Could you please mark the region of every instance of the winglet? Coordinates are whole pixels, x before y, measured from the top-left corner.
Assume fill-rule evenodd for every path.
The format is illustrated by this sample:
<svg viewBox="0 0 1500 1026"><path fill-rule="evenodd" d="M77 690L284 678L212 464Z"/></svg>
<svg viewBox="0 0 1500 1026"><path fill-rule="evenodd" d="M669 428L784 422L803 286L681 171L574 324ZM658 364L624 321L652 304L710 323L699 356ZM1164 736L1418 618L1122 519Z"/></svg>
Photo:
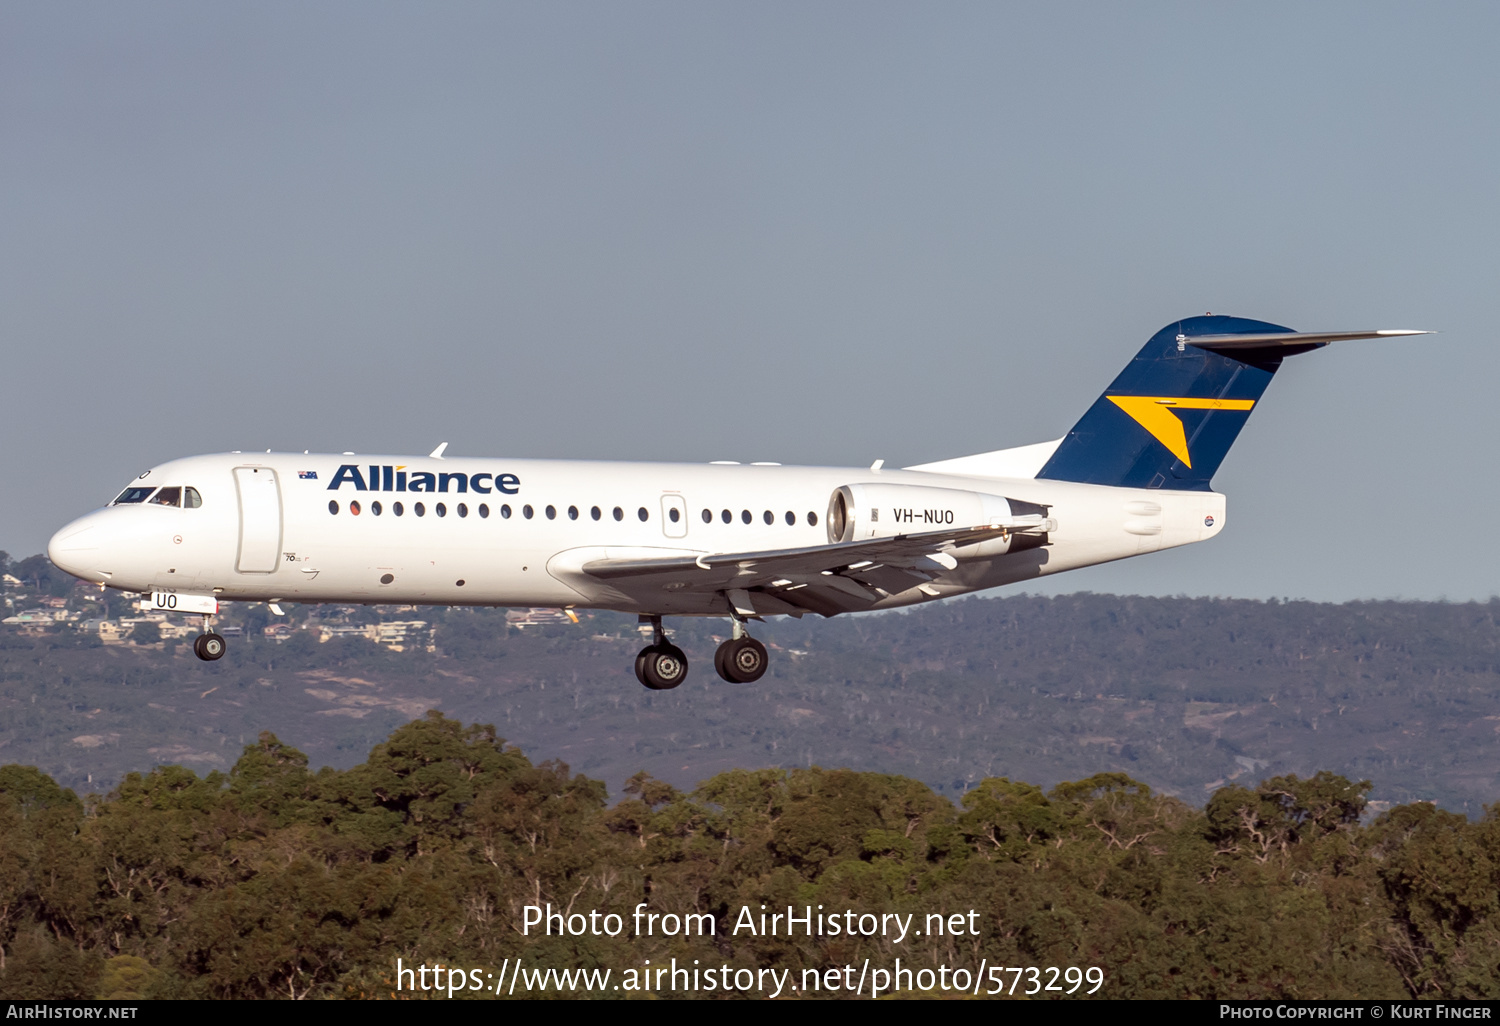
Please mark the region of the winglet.
<svg viewBox="0 0 1500 1026"><path fill-rule="evenodd" d="M434 458L440 460L444 458L443 454L445 451L449 443L444 441L435 449L429 454L430 458Z"/></svg>

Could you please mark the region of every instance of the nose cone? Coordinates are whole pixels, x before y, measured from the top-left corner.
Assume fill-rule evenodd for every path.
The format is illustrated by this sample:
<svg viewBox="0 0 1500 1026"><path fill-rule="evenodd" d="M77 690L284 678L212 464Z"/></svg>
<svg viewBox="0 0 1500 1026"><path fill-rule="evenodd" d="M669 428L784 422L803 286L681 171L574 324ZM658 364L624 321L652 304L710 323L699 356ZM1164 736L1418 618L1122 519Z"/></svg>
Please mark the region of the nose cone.
<svg viewBox="0 0 1500 1026"><path fill-rule="evenodd" d="M95 583L101 583L109 577L109 573L99 567L101 532L94 513L69 524L56 533L49 542L47 551L48 557L55 566L76 577Z"/></svg>

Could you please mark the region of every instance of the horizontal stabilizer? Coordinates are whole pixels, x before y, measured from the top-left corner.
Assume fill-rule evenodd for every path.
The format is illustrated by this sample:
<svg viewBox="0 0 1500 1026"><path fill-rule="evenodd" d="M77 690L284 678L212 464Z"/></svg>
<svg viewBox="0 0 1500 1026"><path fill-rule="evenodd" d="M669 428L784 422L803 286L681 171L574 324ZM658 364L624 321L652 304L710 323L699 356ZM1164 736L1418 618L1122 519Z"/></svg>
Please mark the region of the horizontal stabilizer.
<svg viewBox="0 0 1500 1026"><path fill-rule="evenodd" d="M1333 332L1294 332L1202 335L1177 335L1177 341L1212 351L1232 351L1236 350L1319 345L1331 342L1428 334L1433 332L1422 330L1400 329Z"/></svg>

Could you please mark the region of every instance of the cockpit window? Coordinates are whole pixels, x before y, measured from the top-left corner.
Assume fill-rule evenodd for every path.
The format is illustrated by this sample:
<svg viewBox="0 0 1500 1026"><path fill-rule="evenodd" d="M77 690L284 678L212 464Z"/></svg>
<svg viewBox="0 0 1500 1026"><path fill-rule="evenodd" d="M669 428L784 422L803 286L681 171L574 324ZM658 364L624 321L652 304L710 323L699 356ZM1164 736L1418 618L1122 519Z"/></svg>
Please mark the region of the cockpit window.
<svg viewBox="0 0 1500 1026"><path fill-rule="evenodd" d="M133 486L126 489L116 498L112 504L127 504L144 502L155 490L154 486Z"/></svg>
<svg viewBox="0 0 1500 1026"><path fill-rule="evenodd" d="M184 497L183 506L186 508L198 508L202 506L202 501L201 496L197 489L190 486L184 488Z"/></svg>
<svg viewBox="0 0 1500 1026"><path fill-rule="evenodd" d="M177 507L181 506L181 496L182 490L180 486L161 487L149 501L152 504Z"/></svg>

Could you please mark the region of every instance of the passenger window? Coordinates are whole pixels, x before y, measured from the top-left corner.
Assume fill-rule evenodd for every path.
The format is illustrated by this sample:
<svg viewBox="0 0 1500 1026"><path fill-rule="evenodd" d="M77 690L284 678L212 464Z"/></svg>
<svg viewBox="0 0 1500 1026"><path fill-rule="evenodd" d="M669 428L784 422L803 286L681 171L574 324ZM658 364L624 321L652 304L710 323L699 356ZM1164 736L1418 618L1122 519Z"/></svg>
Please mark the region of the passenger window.
<svg viewBox="0 0 1500 1026"><path fill-rule="evenodd" d="M550 504L545 508L545 512L547 519L552 520L556 518L557 512L555 506Z"/></svg>
<svg viewBox="0 0 1500 1026"><path fill-rule="evenodd" d="M184 508L200 508L202 504L201 496L197 489L189 486L185 488L184 497Z"/></svg>
<svg viewBox="0 0 1500 1026"><path fill-rule="evenodd" d="M181 506L181 488L177 486L163 487L149 500L151 504L176 507Z"/></svg>
<svg viewBox="0 0 1500 1026"><path fill-rule="evenodd" d="M623 520L624 514L621 507L615 506L612 513L614 519L618 522Z"/></svg>
<svg viewBox="0 0 1500 1026"><path fill-rule="evenodd" d="M788 510L785 515L785 520L788 526L795 526L796 520L795 514Z"/></svg>
<svg viewBox="0 0 1500 1026"><path fill-rule="evenodd" d="M597 506L593 506L590 511L592 519L595 521L599 521L601 519L602 515L601 509Z"/></svg>
<svg viewBox="0 0 1500 1026"><path fill-rule="evenodd" d="M478 511L481 518L488 518L490 514L490 509L487 504L482 504L478 507Z"/></svg>
<svg viewBox="0 0 1500 1026"><path fill-rule="evenodd" d="M570 505L568 508L568 515L570 520L578 520L579 512L576 506Z"/></svg>
<svg viewBox="0 0 1500 1026"><path fill-rule="evenodd" d="M361 511L360 503L356 500L350 502L349 507L349 511L351 515L358 516Z"/></svg>
<svg viewBox="0 0 1500 1026"><path fill-rule="evenodd" d="M818 515L814 512L809 512L807 515L809 525L813 526L817 526L818 522Z"/></svg>
<svg viewBox="0 0 1500 1026"><path fill-rule="evenodd" d="M742 511L741 517L743 524L749 525L752 521L753 517L751 512L747 509Z"/></svg>
<svg viewBox="0 0 1500 1026"><path fill-rule="evenodd" d="M534 514L533 508L530 504L526 504L522 508L523 517L529 520L533 518Z"/></svg>
<svg viewBox="0 0 1500 1026"><path fill-rule="evenodd" d="M116 498L112 504L131 504L144 502L154 490L154 486L148 487L133 486L125 490Z"/></svg>
<svg viewBox="0 0 1500 1026"><path fill-rule="evenodd" d="M722 523L728 524L732 523L732 514L730 510L724 509L721 514Z"/></svg>
<svg viewBox="0 0 1500 1026"><path fill-rule="evenodd" d="M766 525L770 525L774 523L774 514L769 509L763 512L763 520Z"/></svg>
<svg viewBox="0 0 1500 1026"><path fill-rule="evenodd" d="M371 503L371 511L373 515L380 516L383 511L382 503L377 500Z"/></svg>
<svg viewBox="0 0 1500 1026"><path fill-rule="evenodd" d="M645 522L648 520L649 514L645 507L640 507L638 510L638 517L640 521Z"/></svg>
<svg viewBox="0 0 1500 1026"><path fill-rule="evenodd" d="M339 511L339 503L335 500L330 500L328 504L328 510L331 515L337 515Z"/></svg>
<svg viewBox="0 0 1500 1026"><path fill-rule="evenodd" d="M461 502L456 508L456 510L460 518L466 518L469 511L467 505Z"/></svg>
<svg viewBox="0 0 1500 1026"><path fill-rule="evenodd" d="M680 511L674 507L669 509L668 516L672 523L677 523L681 518Z"/></svg>
<svg viewBox="0 0 1500 1026"><path fill-rule="evenodd" d="M423 502L418 502L414 504L413 510L416 516L423 517L426 511Z"/></svg>
<svg viewBox="0 0 1500 1026"><path fill-rule="evenodd" d="M507 504L502 504L500 509L501 517L504 519L508 519L511 517L512 513L511 507Z"/></svg>
<svg viewBox="0 0 1500 1026"><path fill-rule="evenodd" d="M435 505L435 511L438 517L445 517L447 513L447 509L445 504L440 502Z"/></svg>
<svg viewBox="0 0 1500 1026"><path fill-rule="evenodd" d="M708 509L704 509L701 514L703 522L707 524L711 523L713 518L712 512Z"/></svg>
<svg viewBox="0 0 1500 1026"><path fill-rule="evenodd" d="M395 516L400 517L404 514L404 506L402 502L397 501L393 503L393 512Z"/></svg>

